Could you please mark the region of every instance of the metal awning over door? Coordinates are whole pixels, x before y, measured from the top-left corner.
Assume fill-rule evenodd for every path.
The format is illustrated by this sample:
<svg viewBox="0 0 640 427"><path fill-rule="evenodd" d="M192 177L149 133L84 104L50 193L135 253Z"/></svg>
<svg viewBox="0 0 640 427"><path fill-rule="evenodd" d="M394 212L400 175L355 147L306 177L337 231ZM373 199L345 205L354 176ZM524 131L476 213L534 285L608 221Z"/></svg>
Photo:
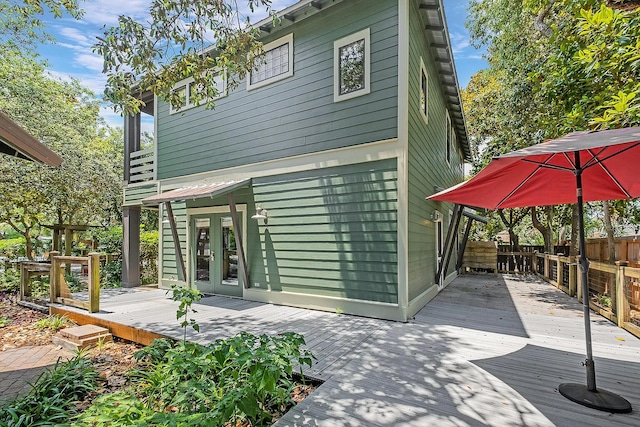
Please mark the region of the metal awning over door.
<svg viewBox="0 0 640 427"><path fill-rule="evenodd" d="M146 205L155 205L164 203L166 208L179 268L180 280L186 281L186 267L180 243L175 220L172 209L171 202L177 201L219 197L226 195L230 209L233 226L237 236L236 243L238 247L239 257L244 277L244 287L248 287L248 274L245 250L242 244L242 232L234 198L232 192L238 189L248 187L252 180L250 179L209 183L200 185L188 186L172 190L142 199L142 203Z"/></svg>
<svg viewBox="0 0 640 427"><path fill-rule="evenodd" d="M211 198L225 195L237 189L247 187L251 184L251 179L240 180L217 182L191 186L186 186L148 197L142 200L142 204L150 205L183 200L192 200L204 198Z"/></svg>

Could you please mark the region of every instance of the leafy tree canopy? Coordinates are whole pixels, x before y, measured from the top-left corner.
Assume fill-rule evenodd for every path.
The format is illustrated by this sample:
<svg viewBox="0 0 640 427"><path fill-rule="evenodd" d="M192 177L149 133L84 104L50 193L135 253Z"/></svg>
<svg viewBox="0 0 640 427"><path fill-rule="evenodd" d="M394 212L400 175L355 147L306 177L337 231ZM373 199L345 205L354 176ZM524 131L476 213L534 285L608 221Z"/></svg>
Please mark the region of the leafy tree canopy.
<svg viewBox="0 0 640 427"><path fill-rule="evenodd" d="M249 20L244 18L237 1L153 0L149 9L150 21L143 24L125 16L120 16L118 25L105 30L93 49L104 58L104 72L109 76L104 96L115 105L115 109L128 114L137 113L144 104L141 97L144 92L152 92L177 108L184 103L180 93L172 90L176 83L188 77L193 77L191 102L206 102L208 108L212 108L217 94L216 78L223 74L227 79L227 86L233 88L253 67L262 50L262 46L258 39L260 31L251 26ZM245 0L251 11L264 6L270 14L270 0Z"/></svg>
<svg viewBox="0 0 640 427"><path fill-rule="evenodd" d="M79 9L77 0L0 0L0 46L4 47L9 46L14 46L33 47L38 43L52 40L50 36L44 31L44 25L41 18L46 12L51 13L54 17L58 18L62 17L65 13L77 19L81 17L82 11Z"/></svg>
<svg viewBox="0 0 640 427"><path fill-rule="evenodd" d="M3 83L1 88L0 109L34 136L59 154L64 159L60 168L48 168L39 164L5 156L0 163L0 222L5 222L24 235L29 247L32 233L37 233L39 225L69 223L84 224L109 222L119 208L120 200L122 169L122 131L109 128L99 118L99 106L91 93L74 80L68 82L56 80L47 74L42 63L17 48L0 50L0 79Z"/></svg>

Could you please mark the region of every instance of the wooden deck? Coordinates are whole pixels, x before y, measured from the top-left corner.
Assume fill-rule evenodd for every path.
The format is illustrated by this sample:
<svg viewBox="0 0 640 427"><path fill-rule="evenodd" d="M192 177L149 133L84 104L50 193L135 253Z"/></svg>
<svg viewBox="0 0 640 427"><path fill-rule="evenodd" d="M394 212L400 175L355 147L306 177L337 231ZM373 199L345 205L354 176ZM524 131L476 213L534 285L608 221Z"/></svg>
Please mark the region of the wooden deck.
<svg viewBox="0 0 640 427"><path fill-rule="evenodd" d="M585 383L584 358L584 332L580 305L550 285L532 277L488 276L464 276L456 280L416 316L414 321L406 324L216 297L205 298L196 308L201 333L190 338L204 343L244 331L259 333L298 332L304 334L309 347L319 360L306 374L325 380L322 386L278 422L276 426L454 426L640 426L640 340L598 315L592 315L593 343L598 386L620 394L629 400L636 410L630 414L610 414L589 409L568 401L558 393L557 386L563 382ZM179 338L182 333L175 320L175 303L158 290L121 293L100 299L102 311L91 316Z"/></svg>

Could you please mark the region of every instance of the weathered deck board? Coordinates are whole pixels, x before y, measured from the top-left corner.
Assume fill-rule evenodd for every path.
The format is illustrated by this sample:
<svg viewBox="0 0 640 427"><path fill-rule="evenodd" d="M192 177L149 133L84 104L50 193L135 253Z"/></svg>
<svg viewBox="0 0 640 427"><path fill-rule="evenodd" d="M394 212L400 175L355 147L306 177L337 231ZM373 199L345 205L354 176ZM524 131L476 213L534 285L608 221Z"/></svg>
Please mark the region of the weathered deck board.
<svg viewBox="0 0 640 427"><path fill-rule="evenodd" d="M560 396L556 388L563 382L585 383L586 375L581 363L584 359L584 333L580 304L548 284L525 276L492 276L463 276L455 281L407 324L258 303L221 297L203 298L195 316L201 328L201 334L188 333L190 338L205 343L243 331L258 333L276 333L294 331L305 335L307 345L318 357L317 363L305 373L326 380L320 388L282 418L276 426L528 426L640 426L640 340L598 315L592 314L593 343L598 386L623 395L637 409L633 413L614 415L589 409L573 403ZM182 333L175 320L176 303L167 298L162 290L133 293L124 293L103 299L101 317L179 338Z"/></svg>

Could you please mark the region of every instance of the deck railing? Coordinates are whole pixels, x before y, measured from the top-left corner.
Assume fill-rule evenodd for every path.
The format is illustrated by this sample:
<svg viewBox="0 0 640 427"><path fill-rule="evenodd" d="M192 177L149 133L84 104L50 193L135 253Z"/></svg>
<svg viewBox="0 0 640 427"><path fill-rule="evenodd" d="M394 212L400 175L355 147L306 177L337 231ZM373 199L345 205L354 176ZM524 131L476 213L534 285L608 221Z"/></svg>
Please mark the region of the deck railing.
<svg viewBox="0 0 640 427"><path fill-rule="evenodd" d="M57 256L52 253L51 260L50 283L50 303L59 303L85 309L91 313L99 311L100 271L100 254L93 253L86 257L66 256ZM77 265L81 265L83 270L86 265L87 271L87 282L88 300L86 301L75 299L67 283L65 276L66 266L72 264Z"/></svg>
<svg viewBox="0 0 640 427"><path fill-rule="evenodd" d="M588 274L589 304L592 309L633 334L640 337L640 268L629 267L625 261L619 261L614 264L590 261ZM535 273L571 296L575 296L582 302L582 288L580 284L581 277L578 271L577 258L558 255L536 254L535 267Z"/></svg>
<svg viewBox="0 0 640 427"><path fill-rule="evenodd" d="M155 150L153 147L147 149L131 152L129 162L129 182L132 183L148 181L155 179L155 165L156 161Z"/></svg>

